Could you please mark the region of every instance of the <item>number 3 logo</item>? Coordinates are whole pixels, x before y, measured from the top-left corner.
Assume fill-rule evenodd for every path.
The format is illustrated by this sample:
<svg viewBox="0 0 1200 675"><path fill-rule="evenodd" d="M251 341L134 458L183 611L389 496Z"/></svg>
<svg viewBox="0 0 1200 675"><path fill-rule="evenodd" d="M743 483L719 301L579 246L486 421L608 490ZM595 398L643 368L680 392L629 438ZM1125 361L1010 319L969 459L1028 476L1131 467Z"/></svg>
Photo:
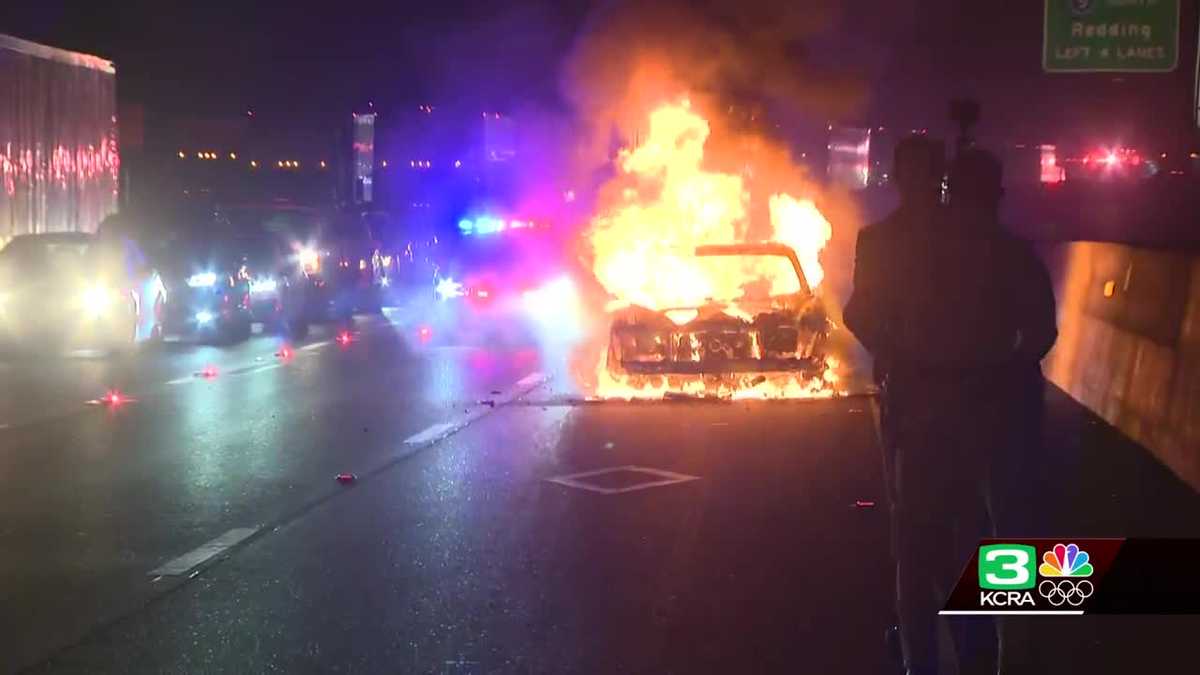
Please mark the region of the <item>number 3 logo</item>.
<svg viewBox="0 0 1200 675"><path fill-rule="evenodd" d="M1012 544L997 544L980 547L978 565L979 586L983 589L1012 590L1032 589L1035 585L1034 568L1036 550L1031 546Z"/></svg>

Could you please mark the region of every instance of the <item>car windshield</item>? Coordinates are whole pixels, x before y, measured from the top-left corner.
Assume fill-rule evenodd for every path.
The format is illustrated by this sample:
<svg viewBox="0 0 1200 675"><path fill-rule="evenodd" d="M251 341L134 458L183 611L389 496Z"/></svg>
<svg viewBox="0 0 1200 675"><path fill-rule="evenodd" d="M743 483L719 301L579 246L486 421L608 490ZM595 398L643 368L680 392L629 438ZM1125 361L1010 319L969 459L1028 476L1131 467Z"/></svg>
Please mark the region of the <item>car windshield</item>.
<svg viewBox="0 0 1200 675"><path fill-rule="evenodd" d="M802 286L790 259L780 255L758 254L723 254L699 256L695 259L695 264L710 292L707 297L717 302L744 301L761 302L802 292Z"/></svg>

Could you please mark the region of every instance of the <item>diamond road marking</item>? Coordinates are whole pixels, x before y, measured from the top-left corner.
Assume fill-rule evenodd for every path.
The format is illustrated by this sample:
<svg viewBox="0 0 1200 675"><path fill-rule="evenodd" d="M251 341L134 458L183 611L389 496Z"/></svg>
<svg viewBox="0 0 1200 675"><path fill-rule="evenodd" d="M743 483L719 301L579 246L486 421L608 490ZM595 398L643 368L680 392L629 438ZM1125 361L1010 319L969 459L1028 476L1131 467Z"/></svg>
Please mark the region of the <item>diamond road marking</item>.
<svg viewBox="0 0 1200 675"><path fill-rule="evenodd" d="M603 494L618 494L696 480L700 477L658 469L630 465L626 465L548 478L546 480L553 483ZM633 472L658 477L658 480L651 480L625 487L613 488L604 487L588 483L583 479L617 472Z"/></svg>
<svg viewBox="0 0 1200 675"><path fill-rule="evenodd" d="M235 528L191 551L170 561L158 568L148 573L148 576L181 576L198 566L229 549L253 535L257 532L257 528Z"/></svg>

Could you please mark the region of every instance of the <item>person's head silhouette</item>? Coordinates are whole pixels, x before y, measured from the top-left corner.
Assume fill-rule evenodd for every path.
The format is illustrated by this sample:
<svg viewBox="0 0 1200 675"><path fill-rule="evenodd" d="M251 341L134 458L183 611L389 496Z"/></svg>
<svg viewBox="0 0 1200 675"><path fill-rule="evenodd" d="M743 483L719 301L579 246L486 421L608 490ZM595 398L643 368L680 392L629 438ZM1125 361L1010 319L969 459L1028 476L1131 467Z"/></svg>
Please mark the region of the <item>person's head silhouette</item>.
<svg viewBox="0 0 1200 675"><path fill-rule="evenodd" d="M969 149L959 154L952 163L949 173L949 191L950 207L958 211L976 213L993 217L997 214L1000 201L1004 193L1002 165L998 158L988 151L977 149Z"/></svg>
<svg viewBox="0 0 1200 675"><path fill-rule="evenodd" d="M893 171L902 202L907 205L933 205L939 198L944 170L944 150L942 144L922 136L914 135L902 140L896 145L893 162Z"/></svg>

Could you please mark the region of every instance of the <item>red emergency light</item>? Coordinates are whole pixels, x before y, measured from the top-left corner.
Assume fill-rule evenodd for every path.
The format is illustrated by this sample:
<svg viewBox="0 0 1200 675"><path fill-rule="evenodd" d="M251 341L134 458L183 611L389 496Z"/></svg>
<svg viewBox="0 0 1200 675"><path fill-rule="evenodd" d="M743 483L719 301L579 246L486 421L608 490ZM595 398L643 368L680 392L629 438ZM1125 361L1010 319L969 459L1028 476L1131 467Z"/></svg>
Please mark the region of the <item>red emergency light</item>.
<svg viewBox="0 0 1200 675"><path fill-rule="evenodd" d="M90 405L102 405L111 408L116 408L132 402L136 399L122 393L119 390L113 389L106 392L101 398L87 402Z"/></svg>
<svg viewBox="0 0 1200 675"><path fill-rule="evenodd" d="M1115 147L1111 148L1099 148L1092 151L1083 157L1082 163L1095 171L1112 170L1118 170L1130 166L1139 166L1142 162L1142 157L1136 149L1127 147Z"/></svg>

